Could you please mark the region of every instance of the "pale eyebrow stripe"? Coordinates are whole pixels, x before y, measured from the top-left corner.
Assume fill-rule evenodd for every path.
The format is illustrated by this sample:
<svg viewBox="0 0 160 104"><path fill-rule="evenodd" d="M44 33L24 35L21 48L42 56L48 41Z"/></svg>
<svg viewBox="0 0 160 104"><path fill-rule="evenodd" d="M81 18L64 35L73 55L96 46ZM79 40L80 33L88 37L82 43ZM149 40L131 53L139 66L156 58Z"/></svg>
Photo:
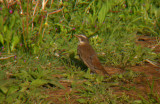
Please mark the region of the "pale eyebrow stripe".
<svg viewBox="0 0 160 104"><path fill-rule="evenodd" d="M81 36L85 38L87 37L83 35L79 35Z"/></svg>

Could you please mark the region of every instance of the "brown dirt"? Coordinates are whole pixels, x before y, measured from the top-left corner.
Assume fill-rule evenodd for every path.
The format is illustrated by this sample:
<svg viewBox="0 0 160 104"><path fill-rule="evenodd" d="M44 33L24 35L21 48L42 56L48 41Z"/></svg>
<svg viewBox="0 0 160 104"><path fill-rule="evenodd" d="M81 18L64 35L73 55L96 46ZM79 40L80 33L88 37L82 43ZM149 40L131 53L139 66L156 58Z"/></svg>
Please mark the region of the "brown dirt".
<svg viewBox="0 0 160 104"><path fill-rule="evenodd" d="M160 97L160 72L156 71L157 67L154 66L150 64L146 64L142 66L136 66L129 68L132 70L136 72L140 72L145 74L139 76L139 77L133 79L133 82L127 83L127 82L122 84L120 87L115 87L114 89L114 93L117 94L122 95L120 94L126 93L124 94L128 95L134 99L140 99L140 96L142 96L147 99L149 93L150 95L151 93L151 88L152 84L154 84L153 93L155 93L159 95ZM122 89L124 88L128 88L130 90Z"/></svg>
<svg viewBox="0 0 160 104"><path fill-rule="evenodd" d="M141 45L143 47L147 47L153 49L155 53L159 53L160 51L160 43L159 45L160 41L160 38L152 37L141 35L142 36L137 36L136 44Z"/></svg>
<svg viewBox="0 0 160 104"><path fill-rule="evenodd" d="M50 91L50 90L46 93L50 96L47 100L54 102L56 102L56 104L63 104L69 102L71 104L77 104L76 100L77 98L78 97L71 94L72 93L74 92L71 87L71 83L69 82L61 82L61 84L66 88L64 89L58 89L58 88L54 90L56 91Z"/></svg>
<svg viewBox="0 0 160 104"><path fill-rule="evenodd" d="M160 97L160 67L151 65L150 63L145 63L144 65L138 66L130 67L130 69L136 72L139 72L144 73L138 77L134 78L132 82L127 82L120 84L121 85L117 87L113 87L113 93L118 95L122 95L124 93L134 99L140 99L140 95L141 96L147 99L148 98L148 94L151 94L151 85L154 83L153 93L155 93L159 95ZM67 89L63 90L64 89L58 89L52 92L48 92L48 94L51 96L47 99L50 100L51 100L57 104L67 103L68 102L74 104L78 104L76 100L77 99L79 97L73 94L72 93L76 92L72 90L70 82L61 82L61 84ZM160 51L160 45L158 45L158 43L160 40L159 38L152 37L146 36L137 36L136 44L140 45L143 47L148 47L154 50L155 53L159 53ZM125 72L124 71L114 68L110 68L113 70L110 70L109 74L121 73ZM128 88L130 90L122 89L124 88ZM152 96L154 96L153 94Z"/></svg>

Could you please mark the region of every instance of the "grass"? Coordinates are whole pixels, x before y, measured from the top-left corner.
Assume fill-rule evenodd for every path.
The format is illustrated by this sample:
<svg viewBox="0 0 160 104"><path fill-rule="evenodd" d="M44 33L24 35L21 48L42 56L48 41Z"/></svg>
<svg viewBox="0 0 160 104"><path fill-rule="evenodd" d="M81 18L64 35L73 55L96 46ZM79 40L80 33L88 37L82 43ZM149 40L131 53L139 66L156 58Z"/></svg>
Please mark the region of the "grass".
<svg viewBox="0 0 160 104"><path fill-rule="evenodd" d="M153 92L154 84L149 85L152 92L148 94L148 99L139 94L140 99L135 99L127 95L126 93L116 94L114 88L120 87L121 89L130 91L135 90L134 86L129 88L122 86L128 83L134 83L134 79L140 76L143 73L138 73L128 69L128 67L143 64L146 59L158 61L159 55L149 48L140 46L135 43L138 35L145 35L155 37L159 37L160 29L159 21L160 21L159 9L160 3L158 0L136 0L132 1L126 0L122 0L118 1L114 0L102 1L95 0L71 1L63 0L65 1L53 1L44 2L38 1L35 3L28 0L22 1L14 1L15 3L8 5L9 3L5 1L0 3L0 48L0 96L0 103L17 103L15 104L24 103L55 103L56 101L47 91L52 92L59 91L59 94L62 91L65 96L59 97L59 102L64 103L70 103L74 99L73 103L87 103L92 104L97 103L104 104L108 103L115 104L119 103L128 104L140 104L159 103L160 99L159 95ZM117 67L123 69L124 72L120 74L115 74L109 77L105 77L95 74L91 74L89 69L87 70L79 60L77 53L77 47L78 41L74 36L74 34L84 34L89 37L91 45L95 48L102 63L108 66ZM71 91L65 93L68 87ZM63 85L67 82L67 86Z"/></svg>

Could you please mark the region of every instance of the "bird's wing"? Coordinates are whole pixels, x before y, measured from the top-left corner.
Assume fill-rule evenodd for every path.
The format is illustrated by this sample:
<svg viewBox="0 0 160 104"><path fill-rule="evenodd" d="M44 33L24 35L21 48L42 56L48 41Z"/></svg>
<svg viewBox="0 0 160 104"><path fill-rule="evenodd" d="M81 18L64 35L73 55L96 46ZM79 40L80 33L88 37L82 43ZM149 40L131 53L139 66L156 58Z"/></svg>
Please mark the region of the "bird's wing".
<svg viewBox="0 0 160 104"><path fill-rule="evenodd" d="M95 69L96 73L104 75L102 74L108 74L108 73L101 64L97 56L98 55L93 55L92 58L92 64L94 64L94 71Z"/></svg>
<svg viewBox="0 0 160 104"><path fill-rule="evenodd" d="M88 51L93 50L89 48L91 47L87 48L86 47L86 46L79 45L77 51L77 53L86 66L91 69L95 69L94 68L91 61L91 52Z"/></svg>
<svg viewBox="0 0 160 104"><path fill-rule="evenodd" d="M94 66L94 69L97 69L95 70L99 69L103 69L103 67L100 62L97 56L98 55L92 55L91 57L90 55L91 64L95 65Z"/></svg>

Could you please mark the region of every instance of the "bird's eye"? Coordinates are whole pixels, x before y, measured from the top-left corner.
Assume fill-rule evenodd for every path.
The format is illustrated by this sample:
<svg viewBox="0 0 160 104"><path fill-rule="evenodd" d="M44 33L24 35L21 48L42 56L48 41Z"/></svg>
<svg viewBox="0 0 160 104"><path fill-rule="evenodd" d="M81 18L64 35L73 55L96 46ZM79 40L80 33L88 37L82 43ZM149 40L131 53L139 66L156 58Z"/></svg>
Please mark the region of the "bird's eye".
<svg viewBox="0 0 160 104"><path fill-rule="evenodd" d="M85 41L85 39L83 38L81 38L81 41Z"/></svg>

